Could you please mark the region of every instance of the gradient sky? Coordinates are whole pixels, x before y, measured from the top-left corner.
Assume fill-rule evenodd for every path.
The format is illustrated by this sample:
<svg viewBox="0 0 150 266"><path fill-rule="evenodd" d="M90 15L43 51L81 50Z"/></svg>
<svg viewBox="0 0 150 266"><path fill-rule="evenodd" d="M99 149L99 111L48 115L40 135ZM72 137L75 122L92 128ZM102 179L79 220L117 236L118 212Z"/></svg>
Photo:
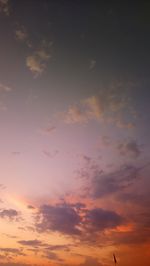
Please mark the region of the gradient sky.
<svg viewBox="0 0 150 266"><path fill-rule="evenodd" d="M115 253L118 266L148 266L150 259L150 163L150 79L149 75L150 67L150 3L146 1L104 1L62 0L0 0L0 119L1 123L0 140L0 266L110 266L114 264L113 255Z"/></svg>

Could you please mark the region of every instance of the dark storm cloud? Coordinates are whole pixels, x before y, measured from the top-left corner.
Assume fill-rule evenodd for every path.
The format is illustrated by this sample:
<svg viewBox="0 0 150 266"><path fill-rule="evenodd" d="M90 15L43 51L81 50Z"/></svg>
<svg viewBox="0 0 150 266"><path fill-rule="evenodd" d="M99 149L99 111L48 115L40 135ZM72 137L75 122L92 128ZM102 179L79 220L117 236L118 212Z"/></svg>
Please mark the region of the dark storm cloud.
<svg viewBox="0 0 150 266"><path fill-rule="evenodd" d="M100 208L96 208L89 210L83 204L84 208L82 208L82 203L79 207L79 203L75 204L69 204L65 203L64 205L57 205L53 206L49 205L44 205L40 208L36 218L37 218L36 227L38 231L43 232L52 231L56 231L67 235L79 237L80 239L88 241L93 235L104 231L105 229L109 229L117 227L117 226L125 223L125 220L118 214L114 211L107 210ZM56 249L67 249L63 245L62 247L58 246L48 246L51 250Z"/></svg>
<svg viewBox="0 0 150 266"><path fill-rule="evenodd" d="M44 205L40 207L39 212L39 221L38 221L36 226L39 231L48 231L50 230L54 231L58 231L65 234L72 235L78 235L80 232L78 228L77 230L77 226L79 226L81 219L79 215L75 210L74 208L70 207L70 205L59 205L55 206L49 205Z"/></svg>
<svg viewBox="0 0 150 266"><path fill-rule="evenodd" d="M96 209L89 210L86 215L85 218L86 224L90 229L91 230L96 232L97 231L102 231L106 229L109 229L117 227L117 226L122 224L124 221L124 219L119 215L116 212L102 209L100 208L94 208Z"/></svg>
<svg viewBox="0 0 150 266"><path fill-rule="evenodd" d="M8 218L10 220L17 220L15 219L19 218L19 214L16 210L12 209L2 209L4 210L0 210L0 218Z"/></svg>

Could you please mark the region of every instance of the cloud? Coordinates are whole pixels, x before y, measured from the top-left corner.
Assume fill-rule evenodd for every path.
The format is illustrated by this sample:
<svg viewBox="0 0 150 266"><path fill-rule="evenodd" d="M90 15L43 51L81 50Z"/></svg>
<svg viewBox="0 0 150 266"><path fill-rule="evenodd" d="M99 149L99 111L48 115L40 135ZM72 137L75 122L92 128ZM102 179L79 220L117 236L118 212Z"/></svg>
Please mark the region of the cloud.
<svg viewBox="0 0 150 266"><path fill-rule="evenodd" d="M89 160L89 162L77 172L77 178L87 181L84 187L83 188L83 195L87 197L88 196L94 198L92 199L96 199L104 197L114 195L112 194L116 195L119 193L123 193L123 192L134 184L140 176L140 171L148 165L149 165L149 163L139 167L137 167L133 165L122 165L113 170L114 171L104 172L103 170L96 162L92 161Z"/></svg>
<svg viewBox="0 0 150 266"><path fill-rule="evenodd" d="M119 118L115 119L116 126L119 128L130 129L136 128L135 127L135 123L131 122L127 122L125 121L121 118Z"/></svg>
<svg viewBox="0 0 150 266"><path fill-rule="evenodd" d="M6 186L4 184L0 184L0 189L6 189Z"/></svg>
<svg viewBox="0 0 150 266"><path fill-rule="evenodd" d="M139 146L135 140L129 140L131 141L127 141L119 144L118 147L117 147L120 154L120 155L125 156L129 156L135 158L139 157L141 155L141 151L139 147Z"/></svg>
<svg viewBox="0 0 150 266"><path fill-rule="evenodd" d="M40 132L46 135L52 135L50 134L56 130L56 127L54 126L48 126L48 127L41 129L41 131Z"/></svg>
<svg viewBox="0 0 150 266"><path fill-rule="evenodd" d="M109 123L114 125L114 124L118 127L131 128L133 127L133 123L134 122L130 121L125 122L123 116L124 111L128 109L130 119L134 117L132 115L129 111L129 104L128 97L127 99L124 95L114 92L113 92L109 89L101 91L98 95L93 95L80 101L78 104L74 104L68 108L68 110L62 114L63 119L65 123L76 124L76 123L83 124L88 122L92 120L97 120L95 121Z"/></svg>
<svg viewBox="0 0 150 266"><path fill-rule="evenodd" d="M95 258L88 256L83 263L79 264L79 266L103 266L103 264L99 262L97 258Z"/></svg>
<svg viewBox="0 0 150 266"><path fill-rule="evenodd" d="M117 230L113 232L113 230L111 236L113 246L114 245L121 245L121 244L129 246L130 245L140 245L144 243L148 243L149 245L150 239L150 234L149 236L150 226L150 214L147 220L146 214L145 216L140 213L139 213L138 217L136 214L136 221L133 220L132 222L133 224L133 228L130 230L121 231L121 232ZM145 222L147 222L147 225L145 225Z"/></svg>
<svg viewBox="0 0 150 266"><path fill-rule="evenodd" d="M0 265L3 266L36 266L36 264L29 264L23 263L19 262L21 263L17 262L19 263L15 263L11 261L9 262L1 262Z"/></svg>
<svg viewBox="0 0 150 266"><path fill-rule="evenodd" d="M19 26L21 27L17 27L19 28L15 30L15 33L16 39L23 42L23 41L27 41L28 39L28 35L26 30L24 26Z"/></svg>
<svg viewBox="0 0 150 266"><path fill-rule="evenodd" d="M7 111L7 106L2 102L0 102L0 110L3 111Z"/></svg>
<svg viewBox="0 0 150 266"><path fill-rule="evenodd" d="M42 151L45 156L49 158L53 158L57 155L59 151L57 150L52 151L54 152L50 152L46 150L44 150Z"/></svg>
<svg viewBox="0 0 150 266"><path fill-rule="evenodd" d="M26 246L38 247L43 245L43 244L40 240L34 239L36 240L21 240L17 242L20 244Z"/></svg>
<svg viewBox="0 0 150 266"><path fill-rule="evenodd" d="M97 239L97 234L101 233L107 229L109 230L118 226L125 223L125 220L118 214L114 211L112 211L100 208L94 208L88 210L84 204L80 207L78 203L74 204L68 204L66 203L62 205L58 204L54 206L48 205L44 205L40 208L38 213L36 217L36 225L37 231L41 233L46 232L58 232L68 236L75 237L85 242L91 243L90 242L92 238L95 242ZM55 246L45 245L45 248L49 250L70 250L63 245L61 246ZM95 241L94 239L93 235L95 237Z"/></svg>
<svg viewBox="0 0 150 266"><path fill-rule="evenodd" d="M0 91L7 92L11 92L12 90L12 88L1 83L0 84Z"/></svg>
<svg viewBox="0 0 150 266"><path fill-rule="evenodd" d="M104 99L99 95L95 96L92 96L84 100L83 101L83 105L85 105L86 111L89 118L91 118L98 119L99 120L102 116L104 112L105 107L104 104Z"/></svg>
<svg viewBox="0 0 150 266"><path fill-rule="evenodd" d="M1 83L0 84L0 93L8 93L12 91L12 88ZM7 105L6 107L5 103L2 102L4 101L0 101L0 110L3 111L7 111Z"/></svg>
<svg viewBox="0 0 150 266"><path fill-rule="evenodd" d="M0 252L1 252L5 253L5 257L6 256L10 254L13 255L11 254L20 255L26 256L25 255L20 249L16 248L0 248Z"/></svg>
<svg viewBox="0 0 150 266"><path fill-rule="evenodd" d="M96 60L92 59L90 62L89 69L92 70L95 68L96 64Z"/></svg>
<svg viewBox="0 0 150 266"><path fill-rule="evenodd" d="M3 13L8 16L10 15L10 9L9 0L0 0L0 13Z"/></svg>
<svg viewBox="0 0 150 266"><path fill-rule="evenodd" d="M51 57L51 52L50 54L49 49L46 49L45 47L41 47L43 48L37 50L31 55L27 56L26 61L26 65L32 73L33 73L37 76L42 73L46 69L47 63Z"/></svg>
<svg viewBox="0 0 150 266"><path fill-rule="evenodd" d="M12 209L3 209L5 210L0 210L0 218L8 218L10 220L16 220L19 216L19 214L16 210Z"/></svg>
<svg viewBox="0 0 150 266"><path fill-rule="evenodd" d="M35 207L31 205L28 205L27 208L33 210L35 209Z"/></svg>
<svg viewBox="0 0 150 266"><path fill-rule="evenodd" d="M37 230L42 232L47 231L56 231L60 232L64 234L71 235L78 235L80 232L77 226L79 226L81 219L77 211L69 205L65 204L66 205L58 205L54 206L50 205L44 205L40 207L39 212L37 217L36 217L38 221L36 224L36 226Z"/></svg>
<svg viewBox="0 0 150 266"><path fill-rule="evenodd" d="M119 193L130 186L137 179L139 170L138 168L128 165L130 166L123 166L118 170L111 172L107 174L104 173L100 174L96 171L92 179L92 196L95 198L99 198L110 195L115 193Z"/></svg>
<svg viewBox="0 0 150 266"><path fill-rule="evenodd" d="M58 257L58 255L53 252L49 251L45 251L43 257L48 259L51 260L60 261L64 261Z"/></svg>
<svg viewBox="0 0 150 266"><path fill-rule="evenodd" d="M46 258L50 260L53 260L62 261L55 252L52 251L58 251L62 250L69 251L69 245L50 245L42 242L42 241L35 239L33 240L22 240L18 241L18 243L24 246L28 247L32 247L32 249L27 249L34 252L42 252L42 257Z"/></svg>
<svg viewBox="0 0 150 266"><path fill-rule="evenodd" d="M86 215L85 218L86 225L87 225L90 231L95 231L93 232L102 231L106 229L109 229L117 227L117 226L122 224L124 221L124 219L119 215L116 212L102 209L100 208L94 208L96 209L89 210Z"/></svg>
<svg viewBox="0 0 150 266"><path fill-rule="evenodd" d="M86 112L83 111L82 108L77 105L73 105L73 107L72 105L64 115L64 121L69 124L82 123L80 124L85 123L88 121L88 117L86 113Z"/></svg>
<svg viewBox="0 0 150 266"><path fill-rule="evenodd" d="M92 119L94 119L98 120L103 116L104 110L104 106L102 100L100 96L92 96L88 98L81 101L80 105L75 105L71 106L68 110L64 115L64 119L66 123L73 123L71 124L78 123L85 123Z"/></svg>
<svg viewBox="0 0 150 266"><path fill-rule="evenodd" d="M54 251L54 250L56 251L59 250L57 251L61 250L70 251L71 244L64 245L66 244L62 245L49 245L49 243L45 249L51 250Z"/></svg>
<svg viewBox="0 0 150 266"><path fill-rule="evenodd" d="M111 142L110 137L106 136L102 136L101 139L103 145L106 146L110 146L111 144Z"/></svg>
<svg viewBox="0 0 150 266"><path fill-rule="evenodd" d="M6 236L9 238L16 239L17 237L17 236L9 234L4 234L6 233L2 234Z"/></svg>

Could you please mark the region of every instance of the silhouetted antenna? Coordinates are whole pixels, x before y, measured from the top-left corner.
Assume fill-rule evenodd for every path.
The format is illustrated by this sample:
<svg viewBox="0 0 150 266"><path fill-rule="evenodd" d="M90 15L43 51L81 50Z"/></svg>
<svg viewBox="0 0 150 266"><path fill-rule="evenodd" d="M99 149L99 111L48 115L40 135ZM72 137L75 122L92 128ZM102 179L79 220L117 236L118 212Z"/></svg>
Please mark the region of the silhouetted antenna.
<svg viewBox="0 0 150 266"><path fill-rule="evenodd" d="M115 254L113 254L114 262L116 266L117 262Z"/></svg>

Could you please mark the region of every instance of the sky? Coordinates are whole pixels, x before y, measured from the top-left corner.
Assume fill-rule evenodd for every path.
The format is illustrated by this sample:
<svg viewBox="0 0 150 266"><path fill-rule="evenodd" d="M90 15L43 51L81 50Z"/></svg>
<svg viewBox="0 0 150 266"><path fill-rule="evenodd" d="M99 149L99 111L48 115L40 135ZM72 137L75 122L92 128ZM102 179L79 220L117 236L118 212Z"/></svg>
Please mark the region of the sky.
<svg viewBox="0 0 150 266"><path fill-rule="evenodd" d="M0 122L1 126L0 135L0 266L108 266L115 265L113 254L115 254L117 265L122 266L149 266L150 256L150 137L150 79L149 75L150 67L150 3L146 1L139 1L27 0L0 0Z"/></svg>

